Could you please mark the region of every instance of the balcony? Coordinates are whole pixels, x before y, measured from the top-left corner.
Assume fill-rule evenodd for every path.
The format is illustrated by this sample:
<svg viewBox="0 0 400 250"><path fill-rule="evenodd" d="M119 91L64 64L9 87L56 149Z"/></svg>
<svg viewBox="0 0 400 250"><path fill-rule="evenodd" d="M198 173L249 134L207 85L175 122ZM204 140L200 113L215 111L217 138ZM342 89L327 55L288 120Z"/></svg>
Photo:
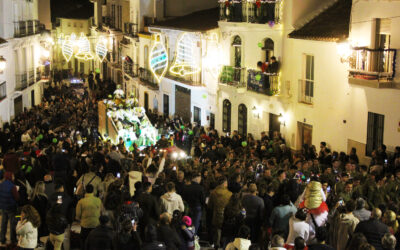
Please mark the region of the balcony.
<svg viewBox="0 0 400 250"><path fill-rule="evenodd" d="M23 37L27 36L27 25L26 21L19 21L14 23L14 37L18 38L19 37Z"/></svg>
<svg viewBox="0 0 400 250"><path fill-rule="evenodd" d="M28 20L27 23L27 35L33 35L34 33L34 25L33 20Z"/></svg>
<svg viewBox="0 0 400 250"><path fill-rule="evenodd" d="M35 76L33 68L32 70L29 70L28 73L28 85L30 86L34 84L35 82Z"/></svg>
<svg viewBox="0 0 400 250"><path fill-rule="evenodd" d="M313 104L314 85L314 81L301 79L299 81L299 88L298 86L299 91L298 98L298 102L311 105Z"/></svg>
<svg viewBox="0 0 400 250"><path fill-rule="evenodd" d="M260 71L252 70L248 70L247 77L247 90L250 91L270 96L275 96L280 94L279 77L279 75L275 73L264 73Z"/></svg>
<svg viewBox="0 0 400 250"><path fill-rule="evenodd" d="M44 25L41 25L39 21L40 20L35 20L33 21L34 23L34 33L36 34L40 34L43 29L44 31Z"/></svg>
<svg viewBox="0 0 400 250"><path fill-rule="evenodd" d="M36 70L36 82L39 82L41 79L41 74L40 67L37 67Z"/></svg>
<svg viewBox="0 0 400 250"><path fill-rule="evenodd" d="M153 76L153 75L150 70L143 68L139 68L139 77L141 84L142 84L150 88L151 89L155 90L159 90L159 86L156 82Z"/></svg>
<svg viewBox="0 0 400 250"><path fill-rule="evenodd" d="M132 37L137 37L138 29L138 25L134 23L126 22L128 23L124 23L124 34Z"/></svg>
<svg viewBox="0 0 400 250"><path fill-rule="evenodd" d="M136 64L126 61L124 61L123 66L124 73L128 75L133 78L133 77L137 77L138 75L138 64Z"/></svg>
<svg viewBox="0 0 400 250"><path fill-rule="evenodd" d="M379 88L391 88L395 87L393 81L395 74L395 69L396 65L395 61L396 57L396 49L378 49L358 48L354 48L352 54L349 59L349 83L368 87Z"/></svg>
<svg viewBox="0 0 400 250"><path fill-rule="evenodd" d="M223 66L222 71L219 78L219 82L220 84L224 84L238 88L245 88L246 86L246 69L244 68L238 68L231 66Z"/></svg>
<svg viewBox="0 0 400 250"><path fill-rule="evenodd" d="M181 83L192 86L202 86L201 79L201 72L200 72L193 74L183 75L185 76L177 75L173 74L168 71L166 75L164 76L167 78L175 81Z"/></svg>
<svg viewBox="0 0 400 250"><path fill-rule="evenodd" d="M265 24L267 23L271 26L275 24L281 23L281 18L282 14L281 11L282 0L265 0L257 1L247 0L231 1L219 0L220 17L220 21L235 22L241 22L252 23Z"/></svg>
<svg viewBox="0 0 400 250"><path fill-rule="evenodd" d="M7 96L6 81L5 81L1 83L0 84L0 101L4 100Z"/></svg>
<svg viewBox="0 0 400 250"><path fill-rule="evenodd" d="M17 74L16 76L15 89L16 91L20 91L26 89L27 87L27 74L25 73L21 74Z"/></svg>

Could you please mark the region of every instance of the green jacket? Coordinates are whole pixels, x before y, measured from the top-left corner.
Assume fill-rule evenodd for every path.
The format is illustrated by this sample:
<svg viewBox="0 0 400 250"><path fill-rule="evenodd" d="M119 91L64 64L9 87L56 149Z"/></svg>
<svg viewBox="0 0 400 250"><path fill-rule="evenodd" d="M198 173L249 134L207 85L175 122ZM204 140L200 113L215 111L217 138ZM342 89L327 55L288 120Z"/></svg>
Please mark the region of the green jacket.
<svg viewBox="0 0 400 250"><path fill-rule="evenodd" d="M97 227L100 223L99 220L101 209L102 203L101 205L101 200L93 195L93 193L86 193L84 198L80 199L76 207L76 219L81 222L80 223L81 227L88 228L93 228Z"/></svg>
<svg viewBox="0 0 400 250"><path fill-rule="evenodd" d="M223 221L224 217L224 211L232 195L232 193L225 187L221 185L217 187L211 192L209 199L208 206L208 207L213 213L212 221L212 225L218 228L222 228Z"/></svg>

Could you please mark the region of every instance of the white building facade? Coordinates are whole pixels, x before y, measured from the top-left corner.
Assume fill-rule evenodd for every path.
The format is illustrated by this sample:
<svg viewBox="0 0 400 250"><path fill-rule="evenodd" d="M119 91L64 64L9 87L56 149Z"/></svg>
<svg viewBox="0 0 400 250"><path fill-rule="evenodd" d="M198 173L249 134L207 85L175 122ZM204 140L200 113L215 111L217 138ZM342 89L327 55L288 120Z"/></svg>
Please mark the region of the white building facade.
<svg viewBox="0 0 400 250"><path fill-rule="evenodd" d="M6 68L0 75L1 88L0 115L1 123L10 121L14 116L23 111L24 108L31 108L32 106L40 104L43 91L41 74L43 67L42 63L45 59L40 45L41 29L38 19L38 0L31 1L21 0L4 0L0 2L0 35L6 42L0 45L0 54L6 61Z"/></svg>

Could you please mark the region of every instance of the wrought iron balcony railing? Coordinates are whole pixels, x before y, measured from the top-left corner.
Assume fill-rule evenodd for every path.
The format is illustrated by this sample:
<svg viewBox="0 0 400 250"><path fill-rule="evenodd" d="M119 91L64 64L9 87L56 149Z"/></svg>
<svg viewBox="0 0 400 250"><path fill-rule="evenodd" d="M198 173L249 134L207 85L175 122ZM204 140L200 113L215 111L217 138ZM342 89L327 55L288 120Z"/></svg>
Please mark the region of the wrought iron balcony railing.
<svg viewBox="0 0 400 250"><path fill-rule="evenodd" d="M34 84L35 82L35 76L33 68L32 70L29 70L28 73L28 85L30 86Z"/></svg>
<svg viewBox="0 0 400 250"><path fill-rule="evenodd" d="M19 91L23 90L28 87L27 82L27 76L26 71L25 73L19 74L16 75L15 90Z"/></svg>
<svg viewBox="0 0 400 250"><path fill-rule="evenodd" d="M27 35L27 25L26 21L19 21L14 23L14 37L23 37Z"/></svg>
<svg viewBox="0 0 400 250"><path fill-rule="evenodd" d="M138 31L138 25L135 23L126 22L125 24L124 22L124 32L125 34L133 37L137 37Z"/></svg>
<svg viewBox="0 0 400 250"><path fill-rule="evenodd" d="M264 73L260 71L252 70L248 70L247 75L247 90L270 96L273 96L281 94L280 93L279 75L275 73Z"/></svg>
<svg viewBox="0 0 400 250"><path fill-rule="evenodd" d="M395 75L396 63L396 49L378 49L358 48L354 48L352 54L349 59L349 64L350 68L349 73L350 77L367 80L389 80L393 79Z"/></svg>
<svg viewBox="0 0 400 250"><path fill-rule="evenodd" d="M227 85L239 88L245 88L246 86L246 68L239 68L232 66L223 66L222 69L221 73L219 77L219 83L223 84L227 84Z"/></svg>
<svg viewBox="0 0 400 250"><path fill-rule="evenodd" d="M36 70L36 82L40 81L41 79L41 74L40 67L37 67Z"/></svg>
<svg viewBox="0 0 400 250"><path fill-rule="evenodd" d="M127 61L124 61L123 65L124 73L127 74L132 77L137 77L138 75L138 64L131 63Z"/></svg>
<svg viewBox="0 0 400 250"><path fill-rule="evenodd" d="M141 67L140 69L139 67L139 78L142 84L151 88L155 90L158 90L159 88L159 86L153 76L153 75L150 70L146 69Z"/></svg>
<svg viewBox="0 0 400 250"><path fill-rule="evenodd" d="M39 20L28 20L26 21L20 21L14 22L14 37L18 38L20 37L31 36L29 35L39 34L44 28L45 27L41 26Z"/></svg>
<svg viewBox="0 0 400 250"><path fill-rule="evenodd" d="M282 0L219 0L220 18L221 21L236 22L243 22L265 24L267 23L271 26L278 23L281 23L282 9Z"/></svg>

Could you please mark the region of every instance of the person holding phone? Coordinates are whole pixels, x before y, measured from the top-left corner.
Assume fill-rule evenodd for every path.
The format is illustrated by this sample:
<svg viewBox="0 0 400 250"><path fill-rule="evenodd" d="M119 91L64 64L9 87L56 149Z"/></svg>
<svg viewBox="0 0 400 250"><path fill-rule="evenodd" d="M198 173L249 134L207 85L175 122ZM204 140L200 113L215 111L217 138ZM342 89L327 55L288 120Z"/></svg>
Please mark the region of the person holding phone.
<svg viewBox="0 0 400 250"><path fill-rule="evenodd" d="M24 249L33 249L37 247L38 228L41 223L40 215L34 207L30 205L26 205L22 207L21 214L21 219L18 223L16 227L16 232L18 236L18 247Z"/></svg>
<svg viewBox="0 0 400 250"><path fill-rule="evenodd" d="M121 232L116 235L115 238L116 245L117 249L140 249L142 242L140 238L139 234L137 231L137 222L133 219L132 221L128 218L126 218L121 224Z"/></svg>

